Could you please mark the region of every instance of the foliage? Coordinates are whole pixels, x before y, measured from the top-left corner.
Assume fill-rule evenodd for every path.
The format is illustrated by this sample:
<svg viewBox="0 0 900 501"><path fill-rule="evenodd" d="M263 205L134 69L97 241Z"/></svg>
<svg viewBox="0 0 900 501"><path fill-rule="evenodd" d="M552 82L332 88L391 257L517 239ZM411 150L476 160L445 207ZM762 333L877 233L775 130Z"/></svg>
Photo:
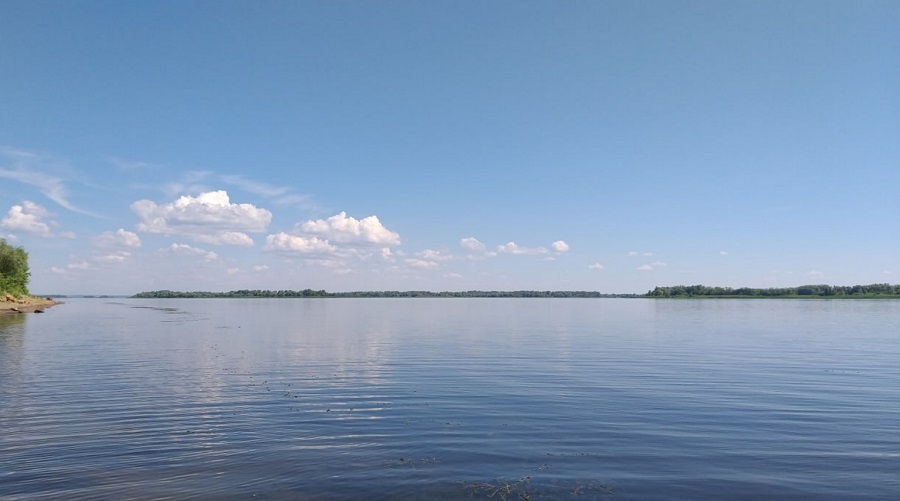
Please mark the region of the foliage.
<svg viewBox="0 0 900 501"><path fill-rule="evenodd" d="M287 290L241 290L226 292L208 292L200 291L186 292L166 290L143 292L134 295L133 298L319 298L323 297L336 298L464 298L468 297L491 298L589 298L612 297L638 297L634 294L604 294L594 291L459 291L455 292L407 291L367 291L345 292L327 292L323 290L304 289L299 291Z"/></svg>
<svg viewBox="0 0 900 501"><path fill-rule="evenodd" d="M28 295L27 285L30 275L28 264L28 255L23 248L10 245L4 239L0 239L0 293L7 293L16 296Z"/></svg>
<svg viewBox="0 0 900 501"><path fill-rule="evenodd" d="M661 287L657 287L647 293L645 297L661 298L718 297L778 297L791 298L814 297L841 298L888 297L900 297L900 285L883 284L876 284L847 286L827 285L821 284L782 288L750 288L710 287L701 285Z"/></svg>

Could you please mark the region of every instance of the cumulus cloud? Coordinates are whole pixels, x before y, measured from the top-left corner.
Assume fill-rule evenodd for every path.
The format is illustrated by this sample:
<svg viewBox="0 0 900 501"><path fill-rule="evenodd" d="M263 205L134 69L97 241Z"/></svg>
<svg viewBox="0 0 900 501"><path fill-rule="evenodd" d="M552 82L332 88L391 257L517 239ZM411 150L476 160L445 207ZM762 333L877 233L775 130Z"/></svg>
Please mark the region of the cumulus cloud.
<svg viewBox="0 0 900 501"><path fill-rule="evenodd" d="M246 233L264 233L272 219L271 211L248 204L236 204L231 202L226 191L221 190L202 193L196 197L182 196L173 202L159 205L149 200L140 200L131 204L131 210L139 218L138 231L149 233L184 236L199 241L216 245L228 245L249 246L253 245L253 241Z"/></svg>
<svg viewBox="0 0 900 501"><path fill-rule="evenodd" d="M267 236L264 249L268 251L272 251L293 252L305 254L313 254L332 253L338 249L326 240L321 239L317 237L307 237L288 234L280 231L279 233Z"/></svg>
<svg viewBox="0 0 900 501"><path fill-rule="evenodd" d="M252 267L252 270L259 273L267 271L270 267L266 265L256 265Z"/></svg>
<svg viewBox="0 0 900 501"><path fill-rule="evenodd" d="M478 252L485 252L487 249L485 245L474 237L468 237L460 240L460 246L468 250Z"/></svg>
<svg viewBox="0 0 900 501"><path fill-rule="evenodd" d="M638 256L639 253L636 251L629 251L627 254L627 256L631 257Z"/></svg>
<svg viewBox="0 0 900 501"><path fill-rule="evenodd" d="M599 263L595 263L588 266L588 268L592 270L596 270L599 271L604 269L606 267L605 266Z"/></svg>
<svg viewBox="0 0 900 501"><path fill-rule="evenodd" d="M667 263L659 261L649 263L638 267L637 270L642 271L650 271L667 266Z"/></svg>
<svg viewBox="0 0 900 501"><path fill-rule="evenodd" d="M551 249L555 252L559 253L563 253L568 252L570 248L568 244L562 240L558 240L551 244Z"/></svg>
<svg viewBox="0 0 900 501"><path fill-rule="evenodd" d="M438 266L438 262L423 259L413 258L405 259L405 263L409 266L415 268L424 269L433 268Z"/></svg>
<svg viewBox="0 0 900 501"><path fill-rule="evenodd" d="M116 251L114 252L97 256L93 258L95 261L105 263L120 263L125 261L131 257L131 253L127 251Z"/></svg>
<svg viewBox="0 0 900 501"><path fill-rule="evenodd" d="M311 220L298 224L295 228L295 233L306 233L320 235L329 241L337 243L356 244L371 244L392 246L400 244L400 239L398 234L385 228L377 217L373 215L359 220L348 216L345 212L341 212L326 219Z"/></svg>
<svg viewBox="0 0 900 501"><path fill-rule="evenodd" d="M450 261L454 259L454 255L437 250L427 249L416 254L424 259L431 261Z"/></svg>
<svg viewBox="0 0 900 501"><path fill-rule="evenodd" d="M135 233L120 228L114 232L108 231L102 233L94 239L94 243L99 247L120 247L137 248L141 246L141 242L139 236Z"/></svg>
<svg viewBox="0 0 900 501"><path fill-rule="evenodd" d="M167 248L162 250L176 255L197 256L206 261L214 261L218 259L218 255L214 252L208 251L201 248L194 247L186 244L173 243Z"/></svg>
<svg viewBox="0 0 900 501"><path fill-rule="evenodd" d="M540 247L532 248L522 247L511 241L505 244L497 246L497 252L504 254L523 255L534 255L545 254L548 252L546 248Z"/></svg>
<svg viewBox="0 0 900 501"><path fill-rule="evenodd" d="M50 217L51 213L37 204L26 200L20 205L13 205L9 210L7 214L0 222L0 227L10 231L17 231L48 238L54 236L48 223L43 220Z"/></svg>

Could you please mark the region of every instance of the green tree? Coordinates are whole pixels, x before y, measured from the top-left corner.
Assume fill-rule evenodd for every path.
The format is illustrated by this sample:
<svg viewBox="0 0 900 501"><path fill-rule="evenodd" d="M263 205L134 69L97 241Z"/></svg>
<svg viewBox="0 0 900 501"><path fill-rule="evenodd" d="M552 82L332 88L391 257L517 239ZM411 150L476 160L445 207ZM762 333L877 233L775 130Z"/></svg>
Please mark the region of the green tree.
<svg viewBox="0 0 900 501"><path fill-rule="evenodd" d="M17 296L28 295L27 285L30 275L28 264L28 255L23 248L10 245L4 239L0 239L0 293L8 293Z"/></svg>

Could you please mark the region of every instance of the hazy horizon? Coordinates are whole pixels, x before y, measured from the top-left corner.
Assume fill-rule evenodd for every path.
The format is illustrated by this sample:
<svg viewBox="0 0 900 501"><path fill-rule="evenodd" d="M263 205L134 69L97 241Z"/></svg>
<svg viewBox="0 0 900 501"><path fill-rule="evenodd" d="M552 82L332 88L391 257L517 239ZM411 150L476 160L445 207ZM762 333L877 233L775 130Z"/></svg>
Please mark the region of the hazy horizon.
<svg viewBox="0 0 900 501"><path fill-rule="evenodd" d="M896 231L896 186L900 186L900 35L900 4L893 2L454 2L78 2L7 2L0 17L0 216L0 237L30 252L32 291L57 294L126 295L152 290L324 289L330 291L395 290L578 290L625 294L681 284L763 288L817 284L846 285L899 282L900 236Z"/></svg>

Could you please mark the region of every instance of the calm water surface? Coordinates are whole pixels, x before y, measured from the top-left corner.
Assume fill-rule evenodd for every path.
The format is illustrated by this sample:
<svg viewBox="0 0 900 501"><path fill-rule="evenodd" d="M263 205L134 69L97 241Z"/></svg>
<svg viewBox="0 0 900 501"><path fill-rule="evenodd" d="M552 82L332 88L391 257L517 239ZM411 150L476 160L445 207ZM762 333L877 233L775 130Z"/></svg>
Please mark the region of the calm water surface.
<svg viewBox="0 0 900 501"><path fill-rule="evenodd" d="M7 499L610 499L899 499L900 490L900 300L803 300L484 299L72 300L41 315L0 317L0 498Z"/></svg>

